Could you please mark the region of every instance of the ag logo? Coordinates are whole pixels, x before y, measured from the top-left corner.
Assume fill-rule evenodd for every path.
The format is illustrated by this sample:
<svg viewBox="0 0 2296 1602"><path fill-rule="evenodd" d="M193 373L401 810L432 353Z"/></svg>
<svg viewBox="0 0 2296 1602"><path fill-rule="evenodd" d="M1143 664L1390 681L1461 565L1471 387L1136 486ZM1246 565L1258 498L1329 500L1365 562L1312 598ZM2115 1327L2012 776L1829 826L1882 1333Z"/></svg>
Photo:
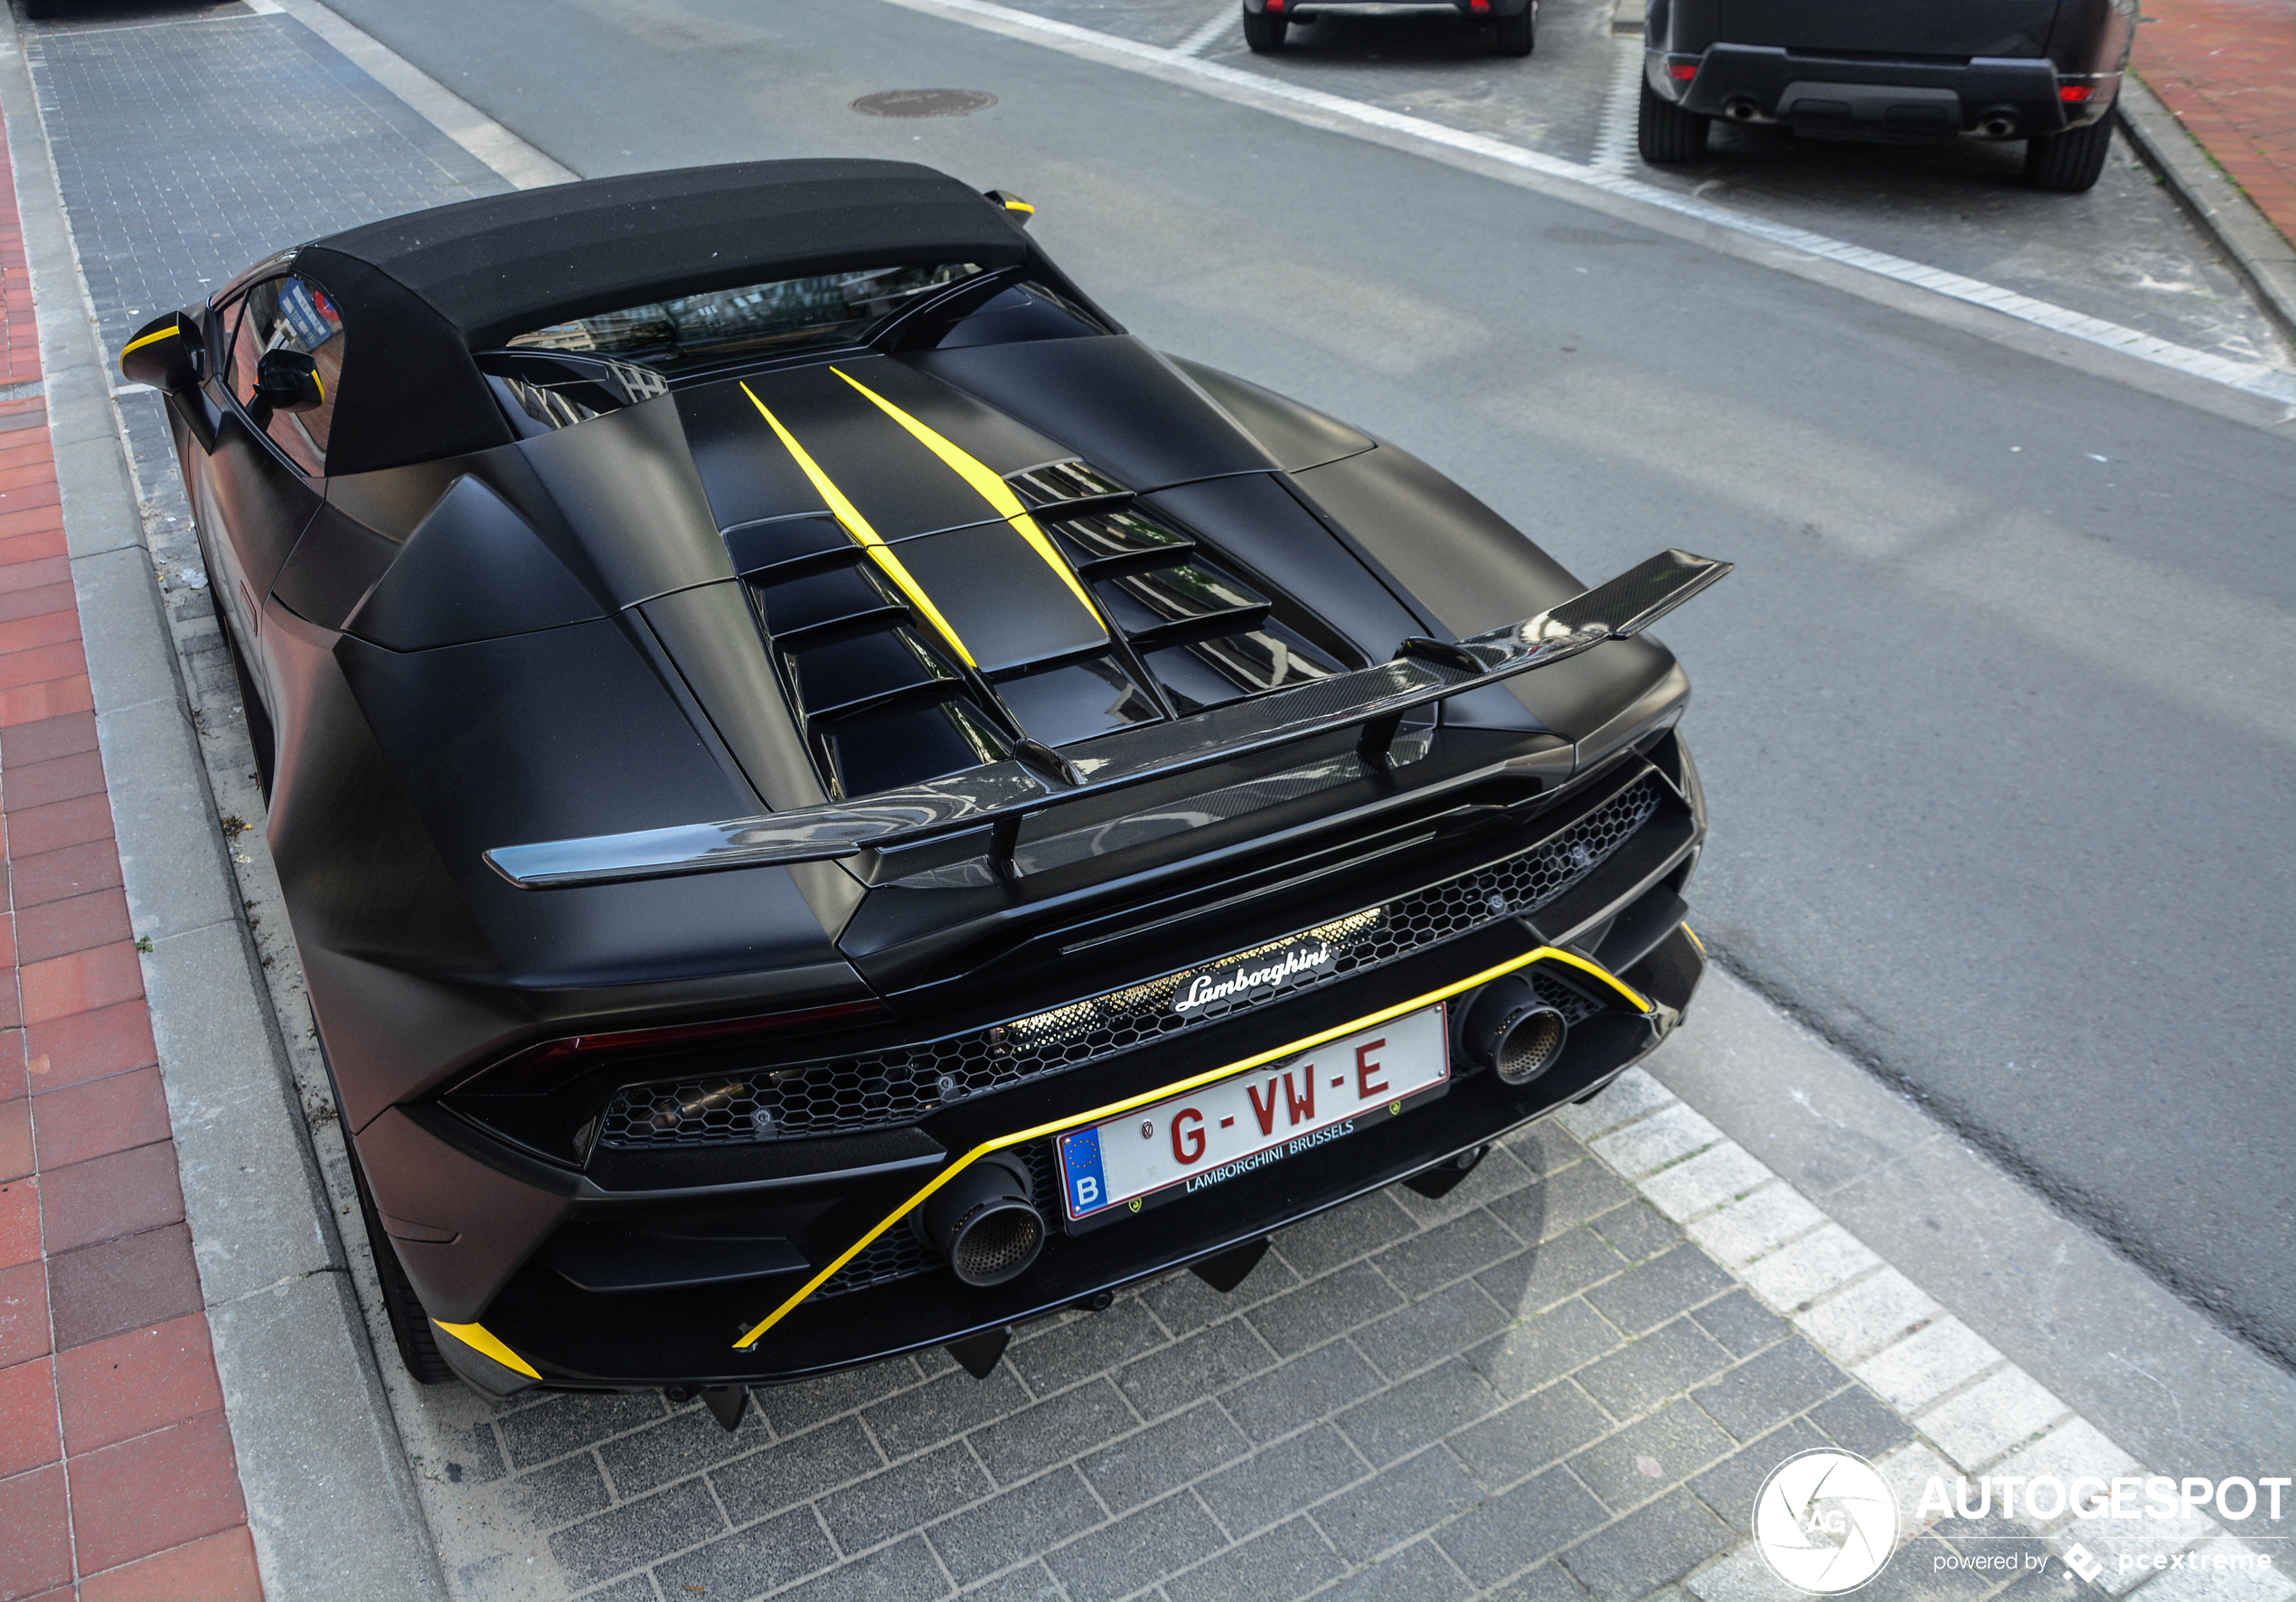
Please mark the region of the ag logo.
<svg viewBox="0 0 2296 1602"><path fill-rule="evenodd" d="M1824 1597L1854 1590L1878 1573L1895 1550L1898 1514L1890 1488L1868 1461L1835 1449L1812 1449L1787 1459L1764 1481L1755 1502L1752 1530L1755 1546L1776 1576L1796 1590Z"/></svg>

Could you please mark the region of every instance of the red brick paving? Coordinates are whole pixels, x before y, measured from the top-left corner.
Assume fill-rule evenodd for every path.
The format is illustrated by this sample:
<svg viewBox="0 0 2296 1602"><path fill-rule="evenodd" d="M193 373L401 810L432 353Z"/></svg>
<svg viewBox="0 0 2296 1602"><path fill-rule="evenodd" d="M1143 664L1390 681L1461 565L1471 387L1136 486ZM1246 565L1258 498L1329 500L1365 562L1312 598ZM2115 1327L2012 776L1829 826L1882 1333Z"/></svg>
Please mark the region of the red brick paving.
<svg viewBox="0 0 2296 1602"><path fill-rule="evenodd" d="M2296 0L2145 0L2132 64L2145 82L2283 235L2296 241Z"/></svg>
<svg viewBox="0 0 2296 1602"><path fill-rule="evenodd" d="M0 1602L129 1602L260 1598L261 1588L183 1207L177 1164L121 879L42 400L0 401ZM0 386L40 378L34 320L4 138L0 140Z"/></svg>

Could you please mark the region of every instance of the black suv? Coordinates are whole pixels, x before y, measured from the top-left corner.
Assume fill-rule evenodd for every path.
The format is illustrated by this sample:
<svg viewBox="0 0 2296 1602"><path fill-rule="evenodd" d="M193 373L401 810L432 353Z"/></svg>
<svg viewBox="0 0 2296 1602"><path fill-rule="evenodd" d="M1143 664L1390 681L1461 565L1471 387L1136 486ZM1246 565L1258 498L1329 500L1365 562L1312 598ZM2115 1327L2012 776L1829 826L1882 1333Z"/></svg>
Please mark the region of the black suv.
<svg viewBox="0 0 2296 1602"><path fill-rule="evenodd" d="M1688 163L1703 155L1712 118L1787 127L1805 135L1903 140L1968 137L2026 142L2026 179L2036 188L2076 193L2094 185L2108 151L2113 108L2133 35L2136 0L1649 0L1639 129L1640 153L1653 164Z"/></svg>

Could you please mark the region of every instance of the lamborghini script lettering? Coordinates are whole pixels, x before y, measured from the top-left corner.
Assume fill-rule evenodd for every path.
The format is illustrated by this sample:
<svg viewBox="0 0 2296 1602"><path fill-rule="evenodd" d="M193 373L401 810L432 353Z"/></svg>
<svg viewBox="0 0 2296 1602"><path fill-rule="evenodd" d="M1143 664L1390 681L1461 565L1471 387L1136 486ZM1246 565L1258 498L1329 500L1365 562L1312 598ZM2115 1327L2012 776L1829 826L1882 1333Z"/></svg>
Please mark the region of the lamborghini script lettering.
<svg viewBox="0 0 2296 1602"><path fill-rule="evenodd" d="M1234 966L1197 975L1172 1004L1174 1011L1183 1013L1264 986L1278 985L1331 962L1333 954L1330 946L1320 944L1313 947L1293 947L1274 961L1256 966Z"/></svg>

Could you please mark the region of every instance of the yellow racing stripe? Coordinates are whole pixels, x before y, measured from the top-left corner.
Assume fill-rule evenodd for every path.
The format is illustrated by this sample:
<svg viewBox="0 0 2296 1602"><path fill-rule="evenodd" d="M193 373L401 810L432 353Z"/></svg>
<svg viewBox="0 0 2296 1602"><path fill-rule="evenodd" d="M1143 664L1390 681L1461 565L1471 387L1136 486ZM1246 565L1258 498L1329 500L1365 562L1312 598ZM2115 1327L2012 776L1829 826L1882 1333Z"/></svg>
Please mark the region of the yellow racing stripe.
<svg viewBox="0 0 2296 1602"><path fill-rule="evenodd" d="M438 1329L504 1366L538 1381L543 1378L530 1364L479 1324L449 1324L434 1319L433 1323Z"/></svg>
<svg viewBox="0 0 2296 1602"><path fill-rule="evenodd" d="M833 366L830 370L886 413L954 470L1021 534L1105 630L1107 623L1069 566L1002 477L936 431Z"/></svg>
<svg viewBox="0 0 2296 1602"><path fill-rule="evenodd" d="M956 632L875 530L789 431L743 382L741 388L817 490L828 502L831 511L848 533L871 557L913 606L930 621L969 668L978 664Z"/></svg>
<svg viewBox="0 0 2296 1602"><path fill-rule="evenodd" d="M948 1166L821 1270L735 1343L735 1350L746 1350L870 1245L974 1162L996 1151L1095 1123L1296 1055L1416 1011L1539 961L1558 961L1579 969L1609 986L1646 1017L1655 1010L1648 1000L1598 965L1569 952L1544 946L1444 986L1237 1062L1090 1111L1011 1134L982 1144Z"/></svg>

